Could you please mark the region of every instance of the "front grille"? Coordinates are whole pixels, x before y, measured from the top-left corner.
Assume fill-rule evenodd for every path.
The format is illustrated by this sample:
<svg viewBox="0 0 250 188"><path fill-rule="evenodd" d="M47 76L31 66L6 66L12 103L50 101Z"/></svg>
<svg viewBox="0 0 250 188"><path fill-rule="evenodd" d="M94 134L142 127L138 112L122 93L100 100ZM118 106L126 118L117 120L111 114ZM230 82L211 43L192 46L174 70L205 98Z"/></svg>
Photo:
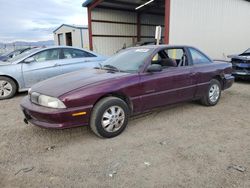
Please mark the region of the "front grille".
<svg viewBox="0 0 250 188"><path fill-rule="evenodd" d="M23 111L24 115L27 120L33 119L32 118L24 109Z"/></svg>

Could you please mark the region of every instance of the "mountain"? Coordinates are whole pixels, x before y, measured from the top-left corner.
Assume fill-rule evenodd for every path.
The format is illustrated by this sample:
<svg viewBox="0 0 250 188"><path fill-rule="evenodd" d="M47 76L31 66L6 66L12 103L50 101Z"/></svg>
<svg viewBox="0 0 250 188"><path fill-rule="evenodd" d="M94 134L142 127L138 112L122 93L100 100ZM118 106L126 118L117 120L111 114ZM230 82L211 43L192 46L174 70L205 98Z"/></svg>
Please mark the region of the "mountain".
<svg viewBox="0 0 250 188"><path fill-rule="evenodd" d="M53 46L54 44L54 40L50 40L46 41L42 41L32 42L21 41L17 41L10 43L1 43L0 41L0 48L2 48L12 46Z"/></svg>

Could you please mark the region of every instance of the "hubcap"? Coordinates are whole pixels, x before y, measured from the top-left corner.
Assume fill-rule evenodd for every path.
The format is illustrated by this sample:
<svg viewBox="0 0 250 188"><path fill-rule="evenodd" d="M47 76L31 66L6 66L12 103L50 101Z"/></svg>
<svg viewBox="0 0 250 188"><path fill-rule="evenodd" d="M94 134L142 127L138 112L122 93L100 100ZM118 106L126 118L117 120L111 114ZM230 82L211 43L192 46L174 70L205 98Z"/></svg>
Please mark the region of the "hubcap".
<svg viewBox="0 0 250 188"><path fill-rule="evenodd" d="M0 97L6 97L10 95L12 91L12 89L13 89L11 85L8 81L2 80L0 80Z"/></svg>
<svg viewBox="0 0 250 188"><path fill-rule="evenodd" d="M220 93L220 89L218 85L217 84L213 84L215 85L212 85L209 91L209 97L210 101L214 103L217 102L218 98L219 100Z"/></svg>
<svg viewBox="0 0 250 188"><path fill-rule="evenodd" d="M102 127L106 130L104 131L111 132L115 132L119 130L122 126L125 120L125 113L123 109L121 107L117 106L113 106L109 108L104 112L104 113L102 117Z"/></svg>

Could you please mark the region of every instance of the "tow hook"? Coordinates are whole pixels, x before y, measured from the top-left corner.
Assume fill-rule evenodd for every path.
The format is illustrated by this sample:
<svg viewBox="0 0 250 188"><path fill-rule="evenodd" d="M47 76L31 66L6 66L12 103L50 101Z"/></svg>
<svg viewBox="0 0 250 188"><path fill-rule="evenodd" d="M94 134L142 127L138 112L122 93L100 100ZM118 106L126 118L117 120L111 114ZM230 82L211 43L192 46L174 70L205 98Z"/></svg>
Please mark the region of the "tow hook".
<svg viewBox="0 0 250 188"><path fill-rule="evenodd" d="M25 124L29 125L28 124L28 121L25 117L24 120L23 120Z"/></svg>

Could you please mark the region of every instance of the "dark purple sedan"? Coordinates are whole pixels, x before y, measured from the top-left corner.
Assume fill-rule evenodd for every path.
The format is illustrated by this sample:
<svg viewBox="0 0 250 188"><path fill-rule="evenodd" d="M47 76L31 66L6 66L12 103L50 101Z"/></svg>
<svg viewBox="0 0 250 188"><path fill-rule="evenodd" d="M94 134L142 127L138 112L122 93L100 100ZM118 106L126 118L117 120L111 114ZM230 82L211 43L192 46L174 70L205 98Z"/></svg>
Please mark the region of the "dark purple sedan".
<svg viewBox="0 0 250 188"><path fill-rule="evenodd" d="M94 69L86 69L56 77L39 83L34 85L22 102L21 106L25 116L25 121L44 128L56 128L58 129L89 125L95 134L102 137L109 138L119 135L126 127L130 116L142 113L158 107L185 101L200 100L202 104L209 106L213 106L217 104L221 95L221 91L231 87L235 78L231 75L232 71L232 64L224 62L213 61L207 56L196 48L185 46L171 46L161 45L159 46L146 46L127 49L115 55Z"/></svg>

